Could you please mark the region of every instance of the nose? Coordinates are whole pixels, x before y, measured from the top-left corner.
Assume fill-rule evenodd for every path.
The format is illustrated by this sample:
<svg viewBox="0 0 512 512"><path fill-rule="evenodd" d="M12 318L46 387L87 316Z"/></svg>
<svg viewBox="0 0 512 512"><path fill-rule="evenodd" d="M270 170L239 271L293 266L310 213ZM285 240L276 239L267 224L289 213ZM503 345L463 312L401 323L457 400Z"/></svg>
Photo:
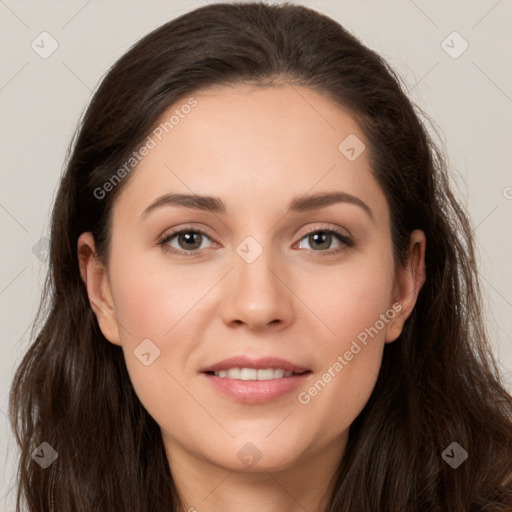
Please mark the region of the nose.
<svg viewBox="0 0 512 512"><path fill-rule="evenodd" d="M233 267L227 278L228 282L225 291L225 299L222 304L222 317L226 325L234 326L244 324L250 329L255 331L263 329L271 325L282 328L290 324L294 318L293 295L290 286L286 281L288 273L282 268L276 269L270 250L265 249L254 261L248 262L235 253L233 257Z"/></svg>

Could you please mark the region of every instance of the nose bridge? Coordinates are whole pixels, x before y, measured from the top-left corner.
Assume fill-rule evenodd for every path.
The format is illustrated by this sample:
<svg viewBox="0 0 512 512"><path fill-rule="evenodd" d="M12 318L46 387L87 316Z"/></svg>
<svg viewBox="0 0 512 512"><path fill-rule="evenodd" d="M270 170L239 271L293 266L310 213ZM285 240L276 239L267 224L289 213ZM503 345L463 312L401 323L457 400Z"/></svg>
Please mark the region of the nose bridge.
<svg viewBox="0 0 512 512"><path fill-rule="evenodd" d="M253 327L265 325L278 320L282 323L287 323L291 320L292 309L288 289L282 281L283 276L277 269L275 264L277 260L273 250L270 236L258 236L259 240L254 236L248 235L235 248L232 277L233 283L228 299L225 303L224 318L226 322L243 322Z"/></svg>
<svg viewBox="0 0 512 512"><path fill-rule="evenodd" d="M249 235L240 242L236 248L236 257L234 263L234 267L236 278L238 283L237 290L244 292L238 288L243 287L248 288L248 295L252 296L253 300L259 300L259 295L262 294L270 298L269 294L279 293L279 286L275 268L275 258L270 237L259 235L258 237L261 243L254 236Z"/></svg>

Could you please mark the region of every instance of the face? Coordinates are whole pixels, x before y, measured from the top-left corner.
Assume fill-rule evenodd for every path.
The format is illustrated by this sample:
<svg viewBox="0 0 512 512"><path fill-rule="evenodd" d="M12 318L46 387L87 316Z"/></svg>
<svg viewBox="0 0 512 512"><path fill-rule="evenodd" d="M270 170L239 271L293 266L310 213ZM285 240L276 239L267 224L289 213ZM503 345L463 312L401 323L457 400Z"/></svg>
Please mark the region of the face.
<svg viewBox="0 0 512 512"><path fill-rule="evenodd" d="M107 340L121 346L132 383L142 404L160 426L168 455L179 454L234 471L278 471L321 457L341 457L350 426L368 400L375 385L385 344L395 340L414 304L421 282L424 241L421 232L414 232L410 242L418 271L395 268L387 200L371 172L366 137L349 113L310 89L286 86L254 89L246 85L203 90L193 95L193 108L183 108L188 98L171 107L161 119L165 123L178 110L171 129L152 132L149 151L134 170L114 206L111 247L106 268L84 255L95 246L89 232L80 237L81 271L101 328ZM196 203L188 199L170 201L170 194L216 197Z"/></svg>

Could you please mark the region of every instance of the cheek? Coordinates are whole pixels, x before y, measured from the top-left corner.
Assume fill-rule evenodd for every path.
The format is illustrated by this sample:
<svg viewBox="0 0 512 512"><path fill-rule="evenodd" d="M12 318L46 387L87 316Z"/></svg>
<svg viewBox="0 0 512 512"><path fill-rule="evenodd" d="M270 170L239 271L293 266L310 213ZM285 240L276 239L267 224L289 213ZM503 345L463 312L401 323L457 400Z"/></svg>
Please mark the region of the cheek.
<svg viewBox="0 0 512 512"><path fill-rule="evenodd" d="M317 317L318 332L325 341L322 345L327 352L341 350L362 332L373 326L386 311L391 307L394 275L392 254L384 251L375 254L361 255L356 254L338 267L327 267L317 272L304 272L304 277L297 281L294 289L308 306L310 311ZM378 327L384 337L387 322L382 326L379 322Z"/></svg>
<svg viewBox="0 0 512 512"><path fill-rule="evenodd" d="M121 342L128 370L135 388L140 395L151 397L156 389L169 379L166 369L173 374L185 364L189 355L200 340L193 325L201 312L202 303L200 300L216 282L215 276L198 279L197 272L193 270L193 266L157 264L133 257L127 258L118 255L111 274L112 288L117 318L120 326ZM145 366L140 356L149 352L145 362L152 361L150 365Z"/></svg>
<svg viewBox="0 0 512 512"><path fill-rule="evenodd" d="M175 415L168 412L177 410L191 400L183 390L180 383L184 381L182 373L190 354L195 350L200 338L191 326L191 322L197 315L201 305L198 301L213 285L192 275L192 266L160 267L119 260L112 278L115 295L116 311L121 328L121 340L125 361L133 387L143 406L159 424L171 425L175 420Z"/></svg>
<svg viewBox="0 0 512 512"><path fill-rule="evenodd" d="M196 308L201 298L215 283L215 279L209 280L207 276L202 279L198 278L197 271L190 265L174 265L145 261L141 258L130 261L119 259L112 276L116 312L119 320L126 328L122 335L123 341L131 344L139 342L141 337L159 340L172 336L172 331L181 327L180 322L185 321L188 314Z"/></svg>
<svg viewBox="0 0 512 512"><path fill-rule="evenodd" d="M355 265L340 266L339 271L329 273L325 279L316 279L317 285L324 284L323 288L308 288L317 291L308 295L307 303L322 321L318 332L323 334L315 338L315 347L320 365L315 380L301 390L297 399L308 414L329 419L328 428L332 437L342 428L348 428L367 402L375 386L381 363L386 330L396 313L392 308L393 264L392 257L383 255L373 261L360 261Z"/></svg>

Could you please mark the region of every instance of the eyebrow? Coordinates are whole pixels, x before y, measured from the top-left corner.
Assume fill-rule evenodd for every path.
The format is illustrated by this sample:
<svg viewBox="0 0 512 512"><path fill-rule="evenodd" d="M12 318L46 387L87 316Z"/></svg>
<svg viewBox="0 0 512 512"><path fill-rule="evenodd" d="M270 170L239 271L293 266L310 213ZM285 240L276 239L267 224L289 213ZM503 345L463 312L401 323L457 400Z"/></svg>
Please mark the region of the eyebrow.
<svg viewBox="0 0 512 512"><path fill-rule="evenodd" d="M218 197L184 194L166 194L159 197L146 208L141 215L141 220L147 217L150 213L158 208L165 206L178 206L221 214L226 214L226 207L222 200ZM344 192L329 192L295 198L289 203L288 211L298 213L320 209L338 203L346 203L358 206L364 210L373 221L374 219L373 212L367 204L357 197Z"/></svg>

